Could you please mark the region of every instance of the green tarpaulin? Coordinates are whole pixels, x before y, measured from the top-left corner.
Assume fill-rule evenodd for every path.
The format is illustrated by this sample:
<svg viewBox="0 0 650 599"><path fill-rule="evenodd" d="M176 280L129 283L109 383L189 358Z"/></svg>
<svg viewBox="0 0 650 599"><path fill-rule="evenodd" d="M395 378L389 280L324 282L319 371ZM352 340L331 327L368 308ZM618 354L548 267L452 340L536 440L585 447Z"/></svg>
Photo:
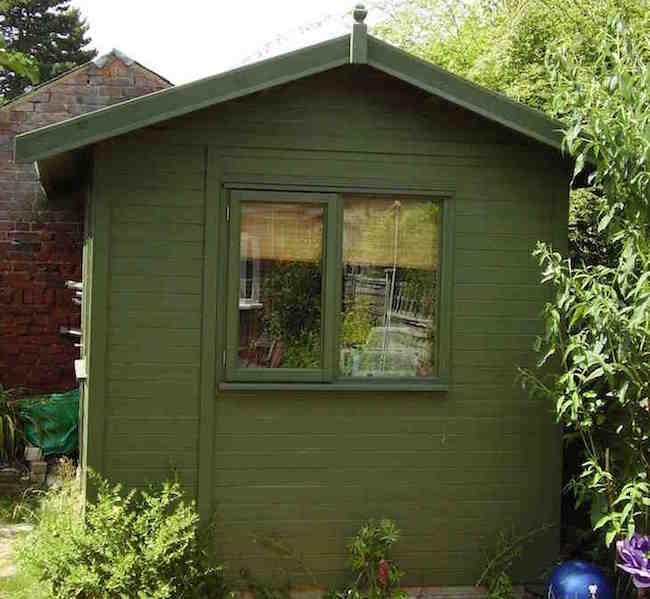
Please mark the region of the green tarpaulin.
<svg viewBox="0 0 650 599"><path fill-rule="evenodd" d="M78 445L78 434L79 390L75 389L69 392L24 399L21 403L19 413L25 424L25 434L29 443L40 448L45 456L56 454L69 454L76 450Z"/></svg>

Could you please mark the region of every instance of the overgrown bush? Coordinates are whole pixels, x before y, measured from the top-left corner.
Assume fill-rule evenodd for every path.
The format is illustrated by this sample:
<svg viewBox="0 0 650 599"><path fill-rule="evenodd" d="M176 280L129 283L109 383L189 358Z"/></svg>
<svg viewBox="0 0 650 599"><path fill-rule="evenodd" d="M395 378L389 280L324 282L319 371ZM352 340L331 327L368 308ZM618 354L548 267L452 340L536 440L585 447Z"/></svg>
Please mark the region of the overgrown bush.
<svg viewBox="0 0 650 599"><path fill-rule="evenodd" d="M607 242L609 253L606 260L595 264L573 264L546 244L539 244L535 252L543 271L542 281L553 287L556 299L545 307L546 334L539 339L540 367L550 363L553 371L524 372L524 381L533 393L553 401L558 421L564 425L569 437L580 441L583 451L583 465L571 484L578 501L590 504L595 529L603 529L607 546L614 540L647 530L650 517L650 190L650 76L644 47L621 19L613 16L606 29L598 33L598 57L593 64L584 64L583 57L570 48L562 45L549 54L549 68L557 90L557 110L570 123L565 133L564 147L576 160L576 174L587 174L599 201L600 215L597 228Z"/></svg>
<svg viewBox="0 0 650 599"><path fill-rule="evenodd" d="M179 482L167 482L147 490L124 493L120 485L114 486L94 475L92 479L97 487L97 500L87 502L84 510L78 484L69 482L44 497L34 532L25 539L18 551L18 561L22 569L33 572L50 585L55 598L118 599L132 597L157 599L172 598L205 598L222 597L225 593L221 568L212 564L204 541L197 532L199 519L193 504L185 502Z"/></svg>
<svg viewBox="0 0 650 599"><path fill-rule="evenodd" d="M321 311L321 267L319 263L295 262L276 262L264 279L263 288L264 318L267 331L275 339L281 339L290 342L307 331L312 331L320 329Z"/></svg>

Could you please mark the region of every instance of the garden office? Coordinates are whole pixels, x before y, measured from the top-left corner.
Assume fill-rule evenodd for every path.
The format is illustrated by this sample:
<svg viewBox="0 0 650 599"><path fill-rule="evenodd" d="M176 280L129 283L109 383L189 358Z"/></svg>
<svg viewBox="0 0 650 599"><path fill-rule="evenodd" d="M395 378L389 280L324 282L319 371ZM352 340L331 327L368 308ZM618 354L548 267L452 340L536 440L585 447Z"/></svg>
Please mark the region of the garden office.
<svg viewBox="0 0 650 599"><path fill-rule="evenodd" d="M510 524L524 530L560 522L561 439L547 405L532 402L516 384L517 368L534 364L533 340L542 328L539 316L548 297L530 252L538 239L566 248L570 162L561 152L559 126L537 112L474 85L368 35L360 13L352 34L206 79L154 93L21 135L16 142L17 160L35 161L51 202L78 188L87 192L83 295L83 465L130 486L164 478L175 469L206 520L216 516L220 554L228 567L264 571L269 559L251 535L285 534L310 571L325 585L337 582L345 568L344 543L367 518L387 516L399 523L405 541L397 551L409 585L468 587L474 582L482 555L479 541ZM557 553L560 532L551 526L531 547L525 569ZM294 581L310 582L297 570Z"/></svg>

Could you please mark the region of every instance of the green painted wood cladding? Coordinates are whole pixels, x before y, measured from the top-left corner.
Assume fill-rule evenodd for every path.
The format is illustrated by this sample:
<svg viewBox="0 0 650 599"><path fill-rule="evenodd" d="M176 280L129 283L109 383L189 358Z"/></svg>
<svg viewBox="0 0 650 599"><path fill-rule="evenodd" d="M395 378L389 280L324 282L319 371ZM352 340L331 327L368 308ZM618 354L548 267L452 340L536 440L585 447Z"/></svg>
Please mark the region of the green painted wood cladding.
<svg viewBox="0 0 650 599"><path fill-rule="evenodd" d="M300 554L323 586L343 580L346 541L368 517L394 517L404 534L396 553L411 585L473 584L479 572L484 551L500 529L511 524L523 531L543 523L560 521L561 441L548 406L533 402L515 385L516 367L534 364L533 340L541 330L539 315L548 296L530 253L538 238L566 247L569 164L553 149L366 65L349 65L202 110L95 145L91 201L92 238L88 239L89 353L87 464L131 486L166 477L174 467L205 518L216 516L218 551L233 573L244 565L260 576L270 575L279 564L250 539L254 535L279 535ZM367 384L229 382L222 358L232 321L228 314L228 198L247 189L333 194L335 204L345 194L399 194L442 198L441 305L448 306L448 318L441 322L441 369L449 373L444 385L382 384L367 392ZM556 555L560 535L556 528L531 545L519 576L524 578ZM335 210L325 218L336 234L330 251L341 261L342 210ZM324 292L341 298L340 277L333 271ZM295 563L284 562L298 584L309 583ZM239 278L238 260L230 270Z"/></svg>

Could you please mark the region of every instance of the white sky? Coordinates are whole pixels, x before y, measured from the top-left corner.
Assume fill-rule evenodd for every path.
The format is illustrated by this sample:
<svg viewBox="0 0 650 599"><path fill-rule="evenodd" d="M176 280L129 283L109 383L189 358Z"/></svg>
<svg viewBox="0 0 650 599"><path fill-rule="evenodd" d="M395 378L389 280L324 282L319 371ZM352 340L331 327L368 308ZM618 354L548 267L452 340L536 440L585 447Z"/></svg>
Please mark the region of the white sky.
<svg viewBox="0 0 650 599"><path fill-rule="evenodd" d="M227 70L266 55L286 51L324 40L350 31L352 24L351 10L356 0L184 0L72 0L72 5L78 7L90 25L91 46L97 49L101 55L115 48L176 84L180 84Z"/></svg>

